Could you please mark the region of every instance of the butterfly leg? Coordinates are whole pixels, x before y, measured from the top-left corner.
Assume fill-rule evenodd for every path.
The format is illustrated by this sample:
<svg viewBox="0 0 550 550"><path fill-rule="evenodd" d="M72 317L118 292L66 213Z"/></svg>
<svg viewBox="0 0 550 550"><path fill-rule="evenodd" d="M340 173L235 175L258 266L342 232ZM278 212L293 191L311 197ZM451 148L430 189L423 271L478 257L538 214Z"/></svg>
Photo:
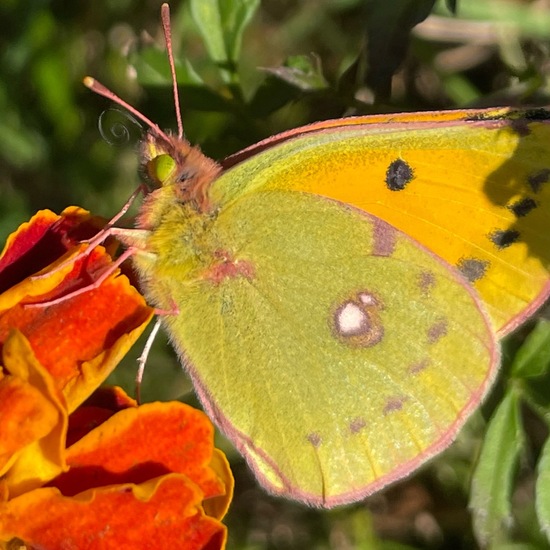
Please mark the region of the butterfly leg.
<svg viewBox="0 0 550 550"><path fill-rule="evenodd" d="M138 360L138 369L135 380L135 390L136 400L139 405L141 402L141 387L145 366L154 341L160 327L161 322L159 317L157 317L155 324L148 337L142 352Z"/></svg>
<svg viewBox="0 0 550 550"><path fill-rule="evenodd" d="M24 308L40 308L47 307L61 303L91 290L97 289L124 261L137 252L137 248L129 248L119 257L101 274L99 278L92 283L67 294L60 297L45 302L29 304L24 304Z"/></svg>
<svg viewBox="0 0 550 550"><path fill-rule="evenodd" d="M145 367L152 345L155 339L161 324L160 315L177 315L181 312L174 299L171 302L171 309L165 310L155 308L154 312L157 317L155 324L148 337L142 352L137 361L138 363L138 369L135 380L135 390L136 400L140 405L141 401L141 385Z"/></svg>
<svg viewBox="0 0 550 550"><path fill-rule="evenodd" d="M59 271L78 260L86 257L93 251L95 247L99 245L106 240L109 236L113 235L114 224L123 216L125 215L140 193L146 194L146 188L142 183L132 194L117 214L92 238L81 241L81 243L87 243L88 247L75 257L69 259L61 263L56 267L41 274L31 276L31 281L37 281L46 278Z"/></svg>

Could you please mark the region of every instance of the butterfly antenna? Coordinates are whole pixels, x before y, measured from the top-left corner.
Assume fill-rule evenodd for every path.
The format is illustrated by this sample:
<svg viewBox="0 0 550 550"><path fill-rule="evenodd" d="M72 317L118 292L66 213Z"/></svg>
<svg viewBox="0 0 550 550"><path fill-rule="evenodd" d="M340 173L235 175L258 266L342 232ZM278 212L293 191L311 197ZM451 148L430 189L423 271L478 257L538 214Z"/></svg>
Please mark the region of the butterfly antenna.
<svg viewBox="0 0 550 550"><path fill-rule="evenodd" d="M83 79L84 85L94 92L118 104L127 110L150 127L153 132L158 136L164 139L165 141L170 142L170 139L166 133L162 131L158 125L154 123L149 119L114 93L92 77L88 76Z"/></svg>
<svg viewBox="0 0 550 550"><path fill-rule="evenodd" d="M180 107L176 73L173 53L171 33L170 12L169 6L167 3L163 3L161 7L161 16L165 39L168 58L170 66L173 88L173 95L177 121L178 131L178 136L181 140L183 137L183 127Z"/></svg>

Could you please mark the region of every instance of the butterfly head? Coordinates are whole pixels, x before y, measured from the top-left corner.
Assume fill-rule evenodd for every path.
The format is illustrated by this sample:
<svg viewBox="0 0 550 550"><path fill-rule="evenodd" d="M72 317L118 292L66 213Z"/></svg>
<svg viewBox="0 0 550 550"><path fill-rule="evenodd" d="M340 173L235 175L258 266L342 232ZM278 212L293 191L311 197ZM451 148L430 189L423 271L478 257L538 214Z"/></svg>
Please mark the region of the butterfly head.
<svg viewBox="0 0 550 550"><path fill-rule="evenodd" d="M143 142L141 153L141 172L153 189L163 188L175 196L177 201L191 203L198 211L205 212L209 207L207 195L208 187L221 171L221 167L214 161L203 154L198 147L193 147L183 135L183 127L179 103L177 84L171 38L169 8L167 4L163 4L161 11L163 25L171 72L178 131L177 135L166 133L156 124L93 78L85 77L84 84L93 91L119 104L147 125L149 129Z"/></svg>
<svg viewBox="0 0 550 550"><path fill-rule="evenodd" d="M170 188L179 202L189 202L195 205L198 211L204 211L208 209L208 201L207 194L209 186L221 171L219 164L204 155L198 147L193 146L184 138L177 136L159 135L152 128L147 134L142 144L141 165L141 171L154 188Z"/></svg>

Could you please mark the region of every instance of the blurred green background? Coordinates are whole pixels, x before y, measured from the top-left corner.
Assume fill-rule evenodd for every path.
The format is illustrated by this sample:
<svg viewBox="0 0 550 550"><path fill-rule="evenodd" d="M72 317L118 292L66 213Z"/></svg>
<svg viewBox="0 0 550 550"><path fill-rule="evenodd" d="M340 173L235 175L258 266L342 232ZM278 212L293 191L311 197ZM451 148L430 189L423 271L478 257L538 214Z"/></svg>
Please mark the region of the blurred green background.
<svg viewBox="0 0 550 550"><path fill-rule="evenodd" d="M313 121L356 114L504 105L548 105L550 92L550 3L540 0L462 0L456 3L422 0L201 0L211 15L201 14L201 1L171 2L175 51L186 136L217 160L276 132ZM140 0L53 1L41 0L2 0L0 9L0 234L2 240L39 209L46 208L59 212L68 205L78 205L105 217L113 216L136 187L140 128L130 123L109 102L86 89L80 81L90 73L165 129L176 126L159 15L161 2ZM472 464L479 451L486 419L507 387L503 381L480 413L474 417L452 448L418 474L361 504L325 513L265 495L255 484L242 460L228 448L237 482L237 493L229 516L230 548L256 549L359 548L477 548L481 539L479 523L474 536L468 504ZM510 509L495 512L493 527L505 524L491 548L548 548L534 505L535 463L548 432L544 422L528 416L528 445L510 441L515 460L504 474ZM143 387L145 399L185 397L192 402L192 391L174 356L160 336L150 360ZM97 121L106 109L105 129L123 121L130 129L129 141L111 144L101 137ZM110 380L131 388L139 346ZM511 358L527 332L523 331L505 345Z"/></svg>

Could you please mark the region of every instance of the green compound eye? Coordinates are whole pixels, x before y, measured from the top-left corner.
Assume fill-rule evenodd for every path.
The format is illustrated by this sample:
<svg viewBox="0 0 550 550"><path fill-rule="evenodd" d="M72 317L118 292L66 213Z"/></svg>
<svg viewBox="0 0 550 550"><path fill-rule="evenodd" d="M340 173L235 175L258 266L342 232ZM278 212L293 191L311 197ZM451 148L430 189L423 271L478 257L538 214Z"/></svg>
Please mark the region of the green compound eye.
<svg viewBox="0 0 550 550"><path fill-rule="evenodd" d="M176 162L169 154L162 154L157 156L147 163L147 168L148 174L154 181L164 185L174 174L176 167Z"/></svg>

